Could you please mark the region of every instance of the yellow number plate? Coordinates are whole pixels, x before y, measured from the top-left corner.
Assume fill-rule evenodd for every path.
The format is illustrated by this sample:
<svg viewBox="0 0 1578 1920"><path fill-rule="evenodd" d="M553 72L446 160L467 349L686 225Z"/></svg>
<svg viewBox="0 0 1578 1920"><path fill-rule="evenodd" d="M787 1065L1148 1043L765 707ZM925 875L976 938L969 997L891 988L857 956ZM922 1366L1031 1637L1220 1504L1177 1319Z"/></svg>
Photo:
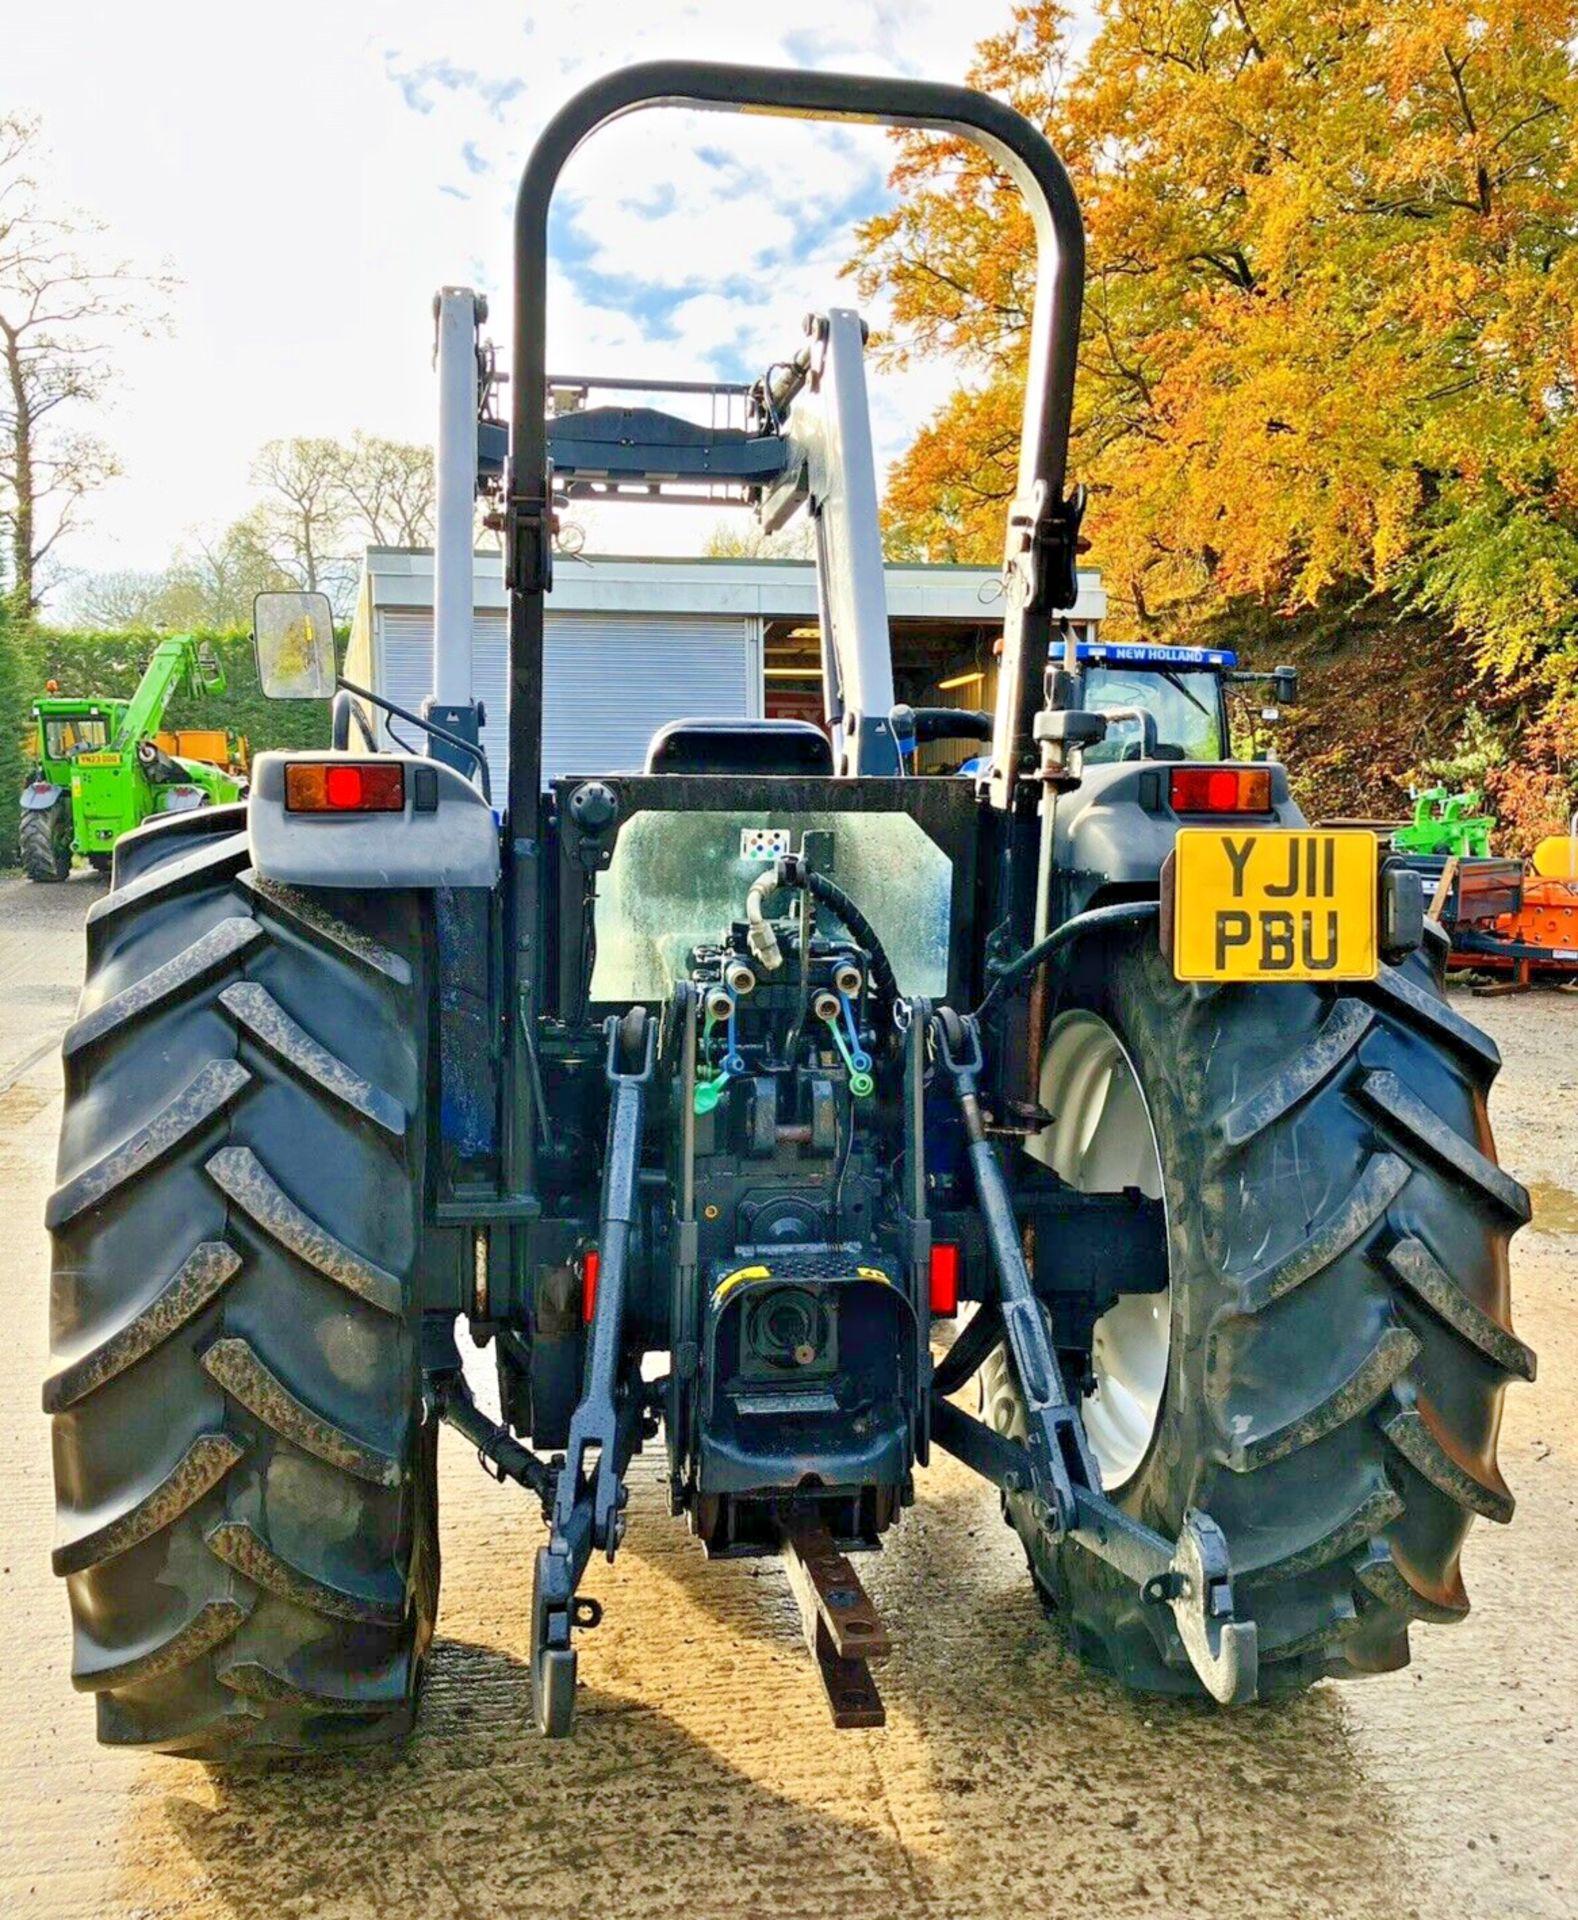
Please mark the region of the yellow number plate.
<svg viewBox="0 0 1578 1920"><path fill-rule="evenodd" d="M1176 837L1173 882L1173 965L1179 980L1255 982L1373 979L1377 972L1377 840L1366 830L1305 831L1245 828L1183 828Z"/></svg>
<svg viewBox="0 0 1578 1920"><path fill-rule="evenodd" d="M77 755L77 765L83 767L100 767L121 766L123 757L117 752L97 752Z"/></svg>

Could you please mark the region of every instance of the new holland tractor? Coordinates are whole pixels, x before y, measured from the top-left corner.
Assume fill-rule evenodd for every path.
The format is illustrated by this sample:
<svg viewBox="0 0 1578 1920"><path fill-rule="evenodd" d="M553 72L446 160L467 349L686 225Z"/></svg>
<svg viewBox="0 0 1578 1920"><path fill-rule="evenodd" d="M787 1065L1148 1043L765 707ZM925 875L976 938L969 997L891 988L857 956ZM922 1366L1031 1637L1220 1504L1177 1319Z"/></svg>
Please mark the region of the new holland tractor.
<svg viewBox="0 0 1578 1920"><path fill-rule="evenodd" d="M1509 1320L1507 1245L1529 1202L1494 1157L1485 1108L1497 1050L1442 997L1443 936L1369 833L1308 829L1278 764L1185 756L1139 722L1119 753L1069 625L1083 496L1065 474L1083 275L1082 220L1066 173L1041 133L996 99L919 82L666 62L621 71L574 96L540 136L519 186L509 429L493 418L473 296L440 295L436 674L422 752L376 751L375 698L335 682L328 606L302 595L260 601L257 645L270 691L334 698L334 747L260 756L247 802L154 821L118 844L112 890L90 913L86 989L63 1048L67 1088L52 1229L56 1563L72 1602L75 1686L95 1696L101 1739L208 1757L335 1748L400 1736L411 1726L439 1605L436 1437L449 1424L542 1523L531 1573L506 1533L494 1577L518 1584L538 1725L568 1731L581 1652L596 1660L596 1567L625 1540L632 1456L660 1450L671 1512L709 1556L781 1556L837 1723L881 1722L872 1662L902 1652L902 1623L877 1616L856 1569L905 1518L939 1450L992 1484L1054 1623L1081 1658L1135 1688L1241 1702L1405 1664L1412 1627L1466 1614L1460 1555L1472 1520L1512 1515L1495 1448L1503 1387L1534 1369ZM834 308L748 390L745 423L721 428L627 399L555 412L545 341L550 196L567 157L616 115L673 104L943 129L979 143L1026 197L1039 248L1018 483L1006 530L1001 672L978 776L915 777L899 742L921 722L896 706L859 317ZM543 778L544 627L560 501L611 496L736 499L771 528L804 510L815 528L827 724L699 717L657 729L643 763ZM471 514L479 473L504 536L509 608L508 775L490 801L471 683ZM456 1337L463 1325L496 1365L502 1421L478 1407Z"/></svg>
<svg viewBox="0 0 1578 1920"><path fill-rule="evenodd" d="M61 695L53 682L31 709L39 741L35 772L20 796L19 852L27 877L43 884L67 879L75 856L84 858L98 871L109 871L118 839L151 818L236 801L245 791L245 780L227 767L182 751L182 737L159 734L171 702L183 692L191 697L224 692L226 682L212 649L189 635L173 635L161 640L129 699ZM245 745L233 736L207 731L191 738L206 747L227 747L227 760L244 760Z"/></svg>

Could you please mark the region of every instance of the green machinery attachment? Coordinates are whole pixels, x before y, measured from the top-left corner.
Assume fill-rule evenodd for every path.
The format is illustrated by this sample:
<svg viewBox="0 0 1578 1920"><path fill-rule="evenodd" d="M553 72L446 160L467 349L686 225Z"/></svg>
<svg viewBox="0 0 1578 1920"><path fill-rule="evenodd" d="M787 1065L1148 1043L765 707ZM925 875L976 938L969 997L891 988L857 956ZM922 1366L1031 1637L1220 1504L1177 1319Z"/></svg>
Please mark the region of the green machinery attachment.
<svg viewBox="0 0 1578 1920"><path fill-rule="evenodd" d="M1412 823L1395 831L1392 843L1395 851L1417 855L1480 858L1490 855L1489 836L1495 823L1493 817L1476 811L1482 803L1482 796L1472 789L1453 794L1439 786L1419 791L1414 797L1414 815Z"/></svg>

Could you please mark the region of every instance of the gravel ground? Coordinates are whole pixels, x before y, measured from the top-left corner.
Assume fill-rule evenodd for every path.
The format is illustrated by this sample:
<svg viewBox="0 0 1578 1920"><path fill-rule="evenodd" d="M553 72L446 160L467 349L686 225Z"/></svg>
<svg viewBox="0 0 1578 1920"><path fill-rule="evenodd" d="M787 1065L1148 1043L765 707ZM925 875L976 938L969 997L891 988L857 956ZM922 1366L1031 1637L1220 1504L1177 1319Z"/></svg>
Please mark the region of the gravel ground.
<svg viewBox="0 0 1578 1920"><path fill-rule="evenodd" d="M780 1571L770 1564L709 1564L664 1510L655 1473L642 1470L626 1552L589 1580L609 1617L583 1644L580 1726L572 1743L550 1746L530 1732L524 1620L535 1527L519 1494L494 1487L449 1433L443 1465L445 1599L430 1687L415 1738L402 1754L239 1774L97 1749L90 1703L71 1691L65 1599L47 1566L52 1520L46 1423L37 1407L46 1347L47 1246L40 1223L60 1110L56 1046L76 993L83 914L101 885L86 876L56 890L0 880L0 1184L13 1250L2 1277L14 1355L0 1382L0 1698L0 1914L251 1920L628 1916L919 1915L1295 1916L1569 1916L1578 1910L1578 1387L1578 999L1552 993L1460 1003L1496 1035L1508 1063L1493 1106L1503 1160L1533 1187L1537 1221L1514 1245L1518 1330L1540 1353L1539 1383L1509 1392L1501 1462L1520 1505L1510 1529L1478 1523L1464 1561L1476 1610L1458 1629L1417 1629L1412 1670L1234 1715L1131 1697L1076 1668L1043 1622L993 1497L952 1464L925 1475L919 1504L863 1572L900 1644L882 1679L890 1720L883 1733L831 1732Z"/></svg>

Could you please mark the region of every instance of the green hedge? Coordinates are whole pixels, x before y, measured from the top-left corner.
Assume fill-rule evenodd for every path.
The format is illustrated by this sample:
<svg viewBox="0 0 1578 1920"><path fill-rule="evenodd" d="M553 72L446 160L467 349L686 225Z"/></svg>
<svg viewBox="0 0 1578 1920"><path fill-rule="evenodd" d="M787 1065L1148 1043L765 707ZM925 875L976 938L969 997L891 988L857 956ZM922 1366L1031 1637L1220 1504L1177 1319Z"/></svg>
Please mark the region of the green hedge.
<svg viewBox="0 0 1578 1920"><path fill-rule="evenodd" d="M31 706L51 678L64 696L130 697L162 636L151 632L78 632L36 629L23 635L14 630L0 636L0 865L15 864L15 799L28 772L21 744L32 728ZM253 754L272 748L319 748L330 744L329 703L266 699L258 682L249 631L201 631L197 637L212 644L226 675L227 692L195 699L179 697L172 702L163 724L172 728L233 728L247 739ZM346 636L340 635L341 659Z"/></svg>
<svg viewBox="0 0 1578 1920"><path fill-rule="evenodd" d="M180 697L173 701L164 722L167 727L230 727L248 738L253 753L272 748L308 748L328 746L330 734L328 703L268 700L258 683L253 646L249 631L198 632L197 638L212 645L226 675L227 692L195 699ZM39 629L31 641L35 679L29 698L35 697L48 679L56 679L63 695L92 694L125 698L134 690L161 636L150 632L108 633L61 632Z"/></svg>
<svg viewBox="0 0 1578 1920"><path fill-rule="evenodd" d="M31 698L30 668L10 617L8 598L0 582L0 717L5 722L0 728L0 867L13 866L17 860L16 835L18 808L4 805L5 800L18 795L30 770L21 739L27 727L28 704Z"/></svg>

